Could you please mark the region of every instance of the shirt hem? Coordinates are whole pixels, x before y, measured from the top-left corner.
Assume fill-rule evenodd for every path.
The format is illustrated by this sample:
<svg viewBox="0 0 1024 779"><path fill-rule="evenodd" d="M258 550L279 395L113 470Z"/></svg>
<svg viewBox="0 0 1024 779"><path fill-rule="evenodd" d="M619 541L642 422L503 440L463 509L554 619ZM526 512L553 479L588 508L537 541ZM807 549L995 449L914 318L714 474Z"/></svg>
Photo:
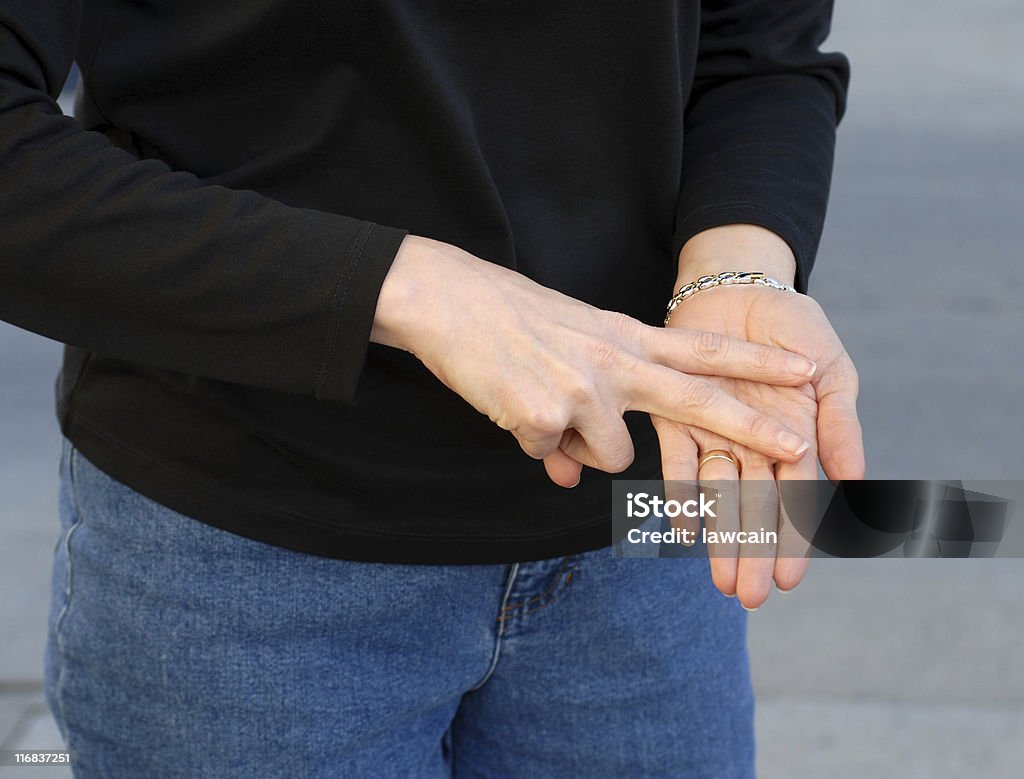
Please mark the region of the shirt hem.
<svg viewBox="0 0 1024 779"><path fill-rule="evenodd" d="M204 482L183 474L123 444L76 412L69 414L61 431L82 456L111 478L148 499L188 518L256 542L316 556L367 562L442 565L477 564L506 564L553 558L612 546L611 517L603 517L547 533L518 536L478 536L425 534L400 534L370 531L325 522L264 504L248 503L223 494Z"/></svg>

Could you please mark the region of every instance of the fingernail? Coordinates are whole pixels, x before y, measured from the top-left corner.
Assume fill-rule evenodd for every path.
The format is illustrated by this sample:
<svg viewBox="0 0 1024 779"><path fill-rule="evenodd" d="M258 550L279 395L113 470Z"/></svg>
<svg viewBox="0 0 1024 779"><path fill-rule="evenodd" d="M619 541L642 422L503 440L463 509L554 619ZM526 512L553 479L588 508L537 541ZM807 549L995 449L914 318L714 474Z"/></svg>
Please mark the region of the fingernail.
<svg viewBox="0 0 1024 779"><path fill-rule="evenodd" d="M748 612L752 613L758 611L758 607L751 608L747 607L741 603L741 606Z"/></svg>
<svg viewBox="0 0 1024 779"><path fill-rule="evenodd" d="M817 366L814 362L798 357L791 357L788 361L787 366L790 372L796 375L804 376L810 379L815 374Z"/></svg>
<svg viewBox="0 0 1024 779"><path fill-rule="evenodd" d="M786 594L788 594L792 592L793 588L785 589L781 588L776 585L775 589L777 593L785 595Z"/></svg>
<svg viewBox="0 0 1024 779"><path fill-rule="evenodd" d="M803 454L809 447L809 443L799 436L789 431L783 431L779 435L777 440L781 448L795 455Z"/></svg>
<svg viewBox="0 0 1024 779"><path fill-rule="evenodd" d="M571 485L570 489L577 487L581 482L581 475L577 480L575 484Z"/></svg>
<svg viewBox="0 0 1024 779"><path fill-rule="evenodd" d="M723 593L724 596L728 598L735 598L738 596L735 594L727 594Z"/></svg>

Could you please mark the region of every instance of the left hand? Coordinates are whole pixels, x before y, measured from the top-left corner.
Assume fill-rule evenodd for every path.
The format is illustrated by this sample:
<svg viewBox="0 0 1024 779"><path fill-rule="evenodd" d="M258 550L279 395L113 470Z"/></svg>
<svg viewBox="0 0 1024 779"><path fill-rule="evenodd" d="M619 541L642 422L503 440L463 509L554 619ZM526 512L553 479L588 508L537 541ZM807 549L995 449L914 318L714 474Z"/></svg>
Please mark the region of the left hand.
<svg viewBox="0 0 1024 779"><path fill-rule="evenodd" d="M820 306L810 297L755 285L711 288L700 292L679 304L672 316L669 327L697 327L752 342L780 347L801 354L818 364L810 383L797 387L770 386L752 381L715 378L717 385L752 407L766 412L815 444L797 463L777 462L703 429L651 416L660 440L664 480L697 481L699 457L712 449L728 449L740 463L740 476L728 460L716 459L707 462L698 475L704 480L740 480L740 517L718 517L717 528L777 528L778 506L751 499L744 502L743 481L816 480L818 458L829 480L862 480L865 467L861 430L856 409L858 378L855 367ZM758 608L768 596L773 578L779 590L790 590L802 580L809 562L805 555L790 557L744 556L741 549L737 556L711 555L713 582L725 595L737 595L746 609ZM783 282L792 282L792 271L772 267L771 257L766 254L747 262L730 261L725 265L691 263L679 271L683 283L704 274L728 270L761 270ZM791 526L780 530L780 545L789 550L785 533L795 533ZM730 228L718 228L720 235L728 238ZM768 240L783 244L773 233Z"/></svg>

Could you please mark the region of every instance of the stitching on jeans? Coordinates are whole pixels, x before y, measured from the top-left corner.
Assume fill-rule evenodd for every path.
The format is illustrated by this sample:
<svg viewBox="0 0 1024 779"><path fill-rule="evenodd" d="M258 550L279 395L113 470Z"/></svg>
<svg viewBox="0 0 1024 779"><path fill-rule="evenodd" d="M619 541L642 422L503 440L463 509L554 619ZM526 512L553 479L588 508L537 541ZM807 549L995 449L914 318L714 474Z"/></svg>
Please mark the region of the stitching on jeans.
<svg viewBox="0 0 1024 779"><path fill-rule="evenodd" d="M571 570L560 583L562 585L555 591L549 591L547 599L531 608L527 608L523 610L515 608L504 614L498 617L498 622L504 623L514 617L521 617L535 613L557 602L558 598L567 588L572 578Z"/></svg>
<svg viewBox="0 0 1024 779"><path fill-rule="evenodd" d="M569 564L569 558L564 558L562 564L556 574L556 582L543 593L523 601L508 605L503 611L514 610L538 601L545 598L558 588L562 581L562 576Z"/></svg>
<svg viewBox="0 0 1024 779"><path fill-rule="evenodd" d="M500 655L502 640L505 634L505 626L500 615L504 610L511 594L519 571L519 563L514 563L510 568L500 606L498 619L499 627L495 642L495 646L490 665L479 682L469 689L470 692L480 689L489 679L495 671Z"/></svg>
<svg viewBox="0 0 1024 779"><path fill-rule="evenodd" d="M557 574L558 580L546 591L540 595L518 603L507 605L498 616L498 621L502 622L514 616L521 616L534 613L554 602L559 595L566 590L571 581L576 568L577 556L572 556L565 559ZM526 608L528 605L539 603L535 608Z"/></svg>
<svg viewBox="0 0 1024 779"><path fill-rule="evenodd" d="M66 570L64 592L64 602L55 622L54 635L61 663L54 694L60 714L62 736L68 744L68 734L66 730L67 720L64 703L64 690L67 664L65 660L66 654L62 629L65 619L70 608L72 595L72 566L70 546L73 535L82 524L84 518L79 503L77 485L77 451L69 442L68 461L69 486L75 515L74 521L65 533L62 542L65 558Z"/></svg>

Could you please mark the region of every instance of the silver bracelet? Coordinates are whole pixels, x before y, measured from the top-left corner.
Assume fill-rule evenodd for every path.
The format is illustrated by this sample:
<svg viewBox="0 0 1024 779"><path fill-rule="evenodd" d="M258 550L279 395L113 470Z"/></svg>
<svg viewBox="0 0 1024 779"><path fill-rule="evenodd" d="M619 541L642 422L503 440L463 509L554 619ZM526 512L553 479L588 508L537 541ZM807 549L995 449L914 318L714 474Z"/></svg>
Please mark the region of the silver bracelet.
<svg viewBox="0 0 1024 779"><path fill-rule="evenodd" d="M713 275L705 275L681 287L669 301L664 323L666 327L674 310L683 301L700 291L720 286L737 285L760 285L787 292L796 292L794 287L765 276L763 272L745 272L728 271Z"/></svg>

